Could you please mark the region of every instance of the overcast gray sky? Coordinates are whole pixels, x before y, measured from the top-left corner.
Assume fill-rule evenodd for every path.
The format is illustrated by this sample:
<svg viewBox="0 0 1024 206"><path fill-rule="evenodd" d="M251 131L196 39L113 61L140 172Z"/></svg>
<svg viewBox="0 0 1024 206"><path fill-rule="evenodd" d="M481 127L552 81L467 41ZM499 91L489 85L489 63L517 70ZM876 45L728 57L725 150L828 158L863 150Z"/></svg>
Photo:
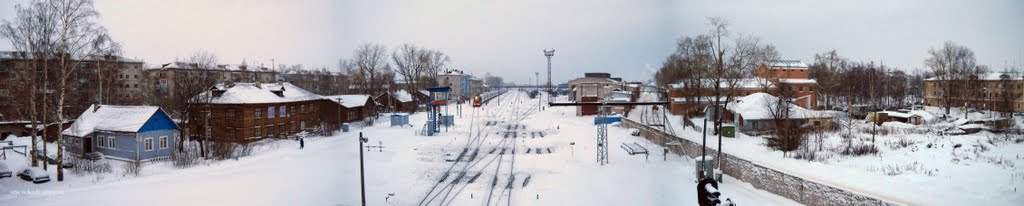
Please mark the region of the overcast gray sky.
<svg viewBox="0 0 1024 206"><path fill-rule="evenodd" d="M583 0L421 1L376 0L372 1L182 0L96 0L96 6L101 14L103 23L117 40L124 44L127 56L145 60L150 65L157 65L187 56L191 51L206 50L216 53L223 63L239 63L244 59L251 63L300 64L336 68L337 59L350 56L357 44L365 42L381 43L393 49L405 42L441 50L451 56L453 67L479 75L489 72L523 84L537 72L546 72L543 48L555 48L553 81L560 82L580 76L585 72L608 72L629 80L646 80L673 49L675 40L684 35L697 35L707 30L706 16L722 16L729 20L734 33L754 34L776 45L785 59L796 59L811 63L813 54L835 48L842 55L855 60L874 61L904 69L922 68L927 50L949 39L974 49L979 61L1001 71L1005 63L1019 64L1024 46L1024 0L991 1L688 1ZM13 15L13 5L24 0L0 0L0 17L7 19ZM10 50L9 42L2 40L0 49Z"/></svg>

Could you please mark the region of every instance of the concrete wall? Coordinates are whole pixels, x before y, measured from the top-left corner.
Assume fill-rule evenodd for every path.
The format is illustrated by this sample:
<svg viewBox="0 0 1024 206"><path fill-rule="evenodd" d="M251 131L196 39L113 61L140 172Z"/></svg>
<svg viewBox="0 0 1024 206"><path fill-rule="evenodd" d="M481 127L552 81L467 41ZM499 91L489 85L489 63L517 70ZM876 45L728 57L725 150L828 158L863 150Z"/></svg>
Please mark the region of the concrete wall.
<svg viewBox="0 0 1024 206"><path fill-rule="evenodd" d="M869 196L849 191L825 184L787 174L783 172L762 166L756 163L736 157L727 153L722 153L722 172L744 182L750 183L753 187L770 192L806 205L897 205L894 203ZM691 141L667 134L661 131L624 118L622 122L623 127L638 129L644 138L661 145L674 141L679 141L682 146L669 146L671 153L697 158L701 153L701 147L699 143ZM715 150L708 148L707 154L716 154Z"/></svg>

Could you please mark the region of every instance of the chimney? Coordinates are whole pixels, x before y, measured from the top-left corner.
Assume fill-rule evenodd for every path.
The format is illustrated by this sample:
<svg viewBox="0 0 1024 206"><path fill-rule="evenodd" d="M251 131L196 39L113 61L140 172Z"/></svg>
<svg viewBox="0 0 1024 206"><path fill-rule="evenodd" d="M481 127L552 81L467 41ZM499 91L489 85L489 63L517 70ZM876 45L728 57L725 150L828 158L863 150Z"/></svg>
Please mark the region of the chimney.
<svg viewBox="0 0 1024 206"><path fill-rule="evenodd" d="M101 105L97 105L99 104L95 105L94 104L93 111L94 113L98 111L99 108L100 110Z"/></svg>

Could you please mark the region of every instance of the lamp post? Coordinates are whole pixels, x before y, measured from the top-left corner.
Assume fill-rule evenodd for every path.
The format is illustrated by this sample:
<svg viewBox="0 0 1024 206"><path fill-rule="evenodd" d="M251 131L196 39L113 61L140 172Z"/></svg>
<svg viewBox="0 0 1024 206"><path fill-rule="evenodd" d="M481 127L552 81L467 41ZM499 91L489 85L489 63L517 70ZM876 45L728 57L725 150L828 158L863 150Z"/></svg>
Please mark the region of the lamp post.
<svg viewBox="0 0 1024 206"><path fill-rule="evenodd" d="M361 195L361 202L363 206L367 205L366 204L365 183L364 170L363 157L363 153L362 149L363 147L363 143L368 141L368 139L363 137L362 132L360 132L359 135L359 148L358 146L360 161L360 173Z"/></svg>

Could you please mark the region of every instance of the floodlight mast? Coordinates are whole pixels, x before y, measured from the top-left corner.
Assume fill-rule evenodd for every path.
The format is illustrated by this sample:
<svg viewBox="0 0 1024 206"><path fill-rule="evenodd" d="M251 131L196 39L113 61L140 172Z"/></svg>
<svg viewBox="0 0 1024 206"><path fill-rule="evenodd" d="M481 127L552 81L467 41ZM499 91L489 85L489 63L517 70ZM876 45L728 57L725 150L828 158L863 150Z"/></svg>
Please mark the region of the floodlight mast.
<svg viewBox="0 0 1024 206"><path fill-rule="evenodd" d="M550 49L550 50L545 49L544 52L545 57L546 55L547 61L548 77L546 86L549 93L553 92L552 88L551 75L551 59L553 56L555 51L554 49Z"/></svg>

